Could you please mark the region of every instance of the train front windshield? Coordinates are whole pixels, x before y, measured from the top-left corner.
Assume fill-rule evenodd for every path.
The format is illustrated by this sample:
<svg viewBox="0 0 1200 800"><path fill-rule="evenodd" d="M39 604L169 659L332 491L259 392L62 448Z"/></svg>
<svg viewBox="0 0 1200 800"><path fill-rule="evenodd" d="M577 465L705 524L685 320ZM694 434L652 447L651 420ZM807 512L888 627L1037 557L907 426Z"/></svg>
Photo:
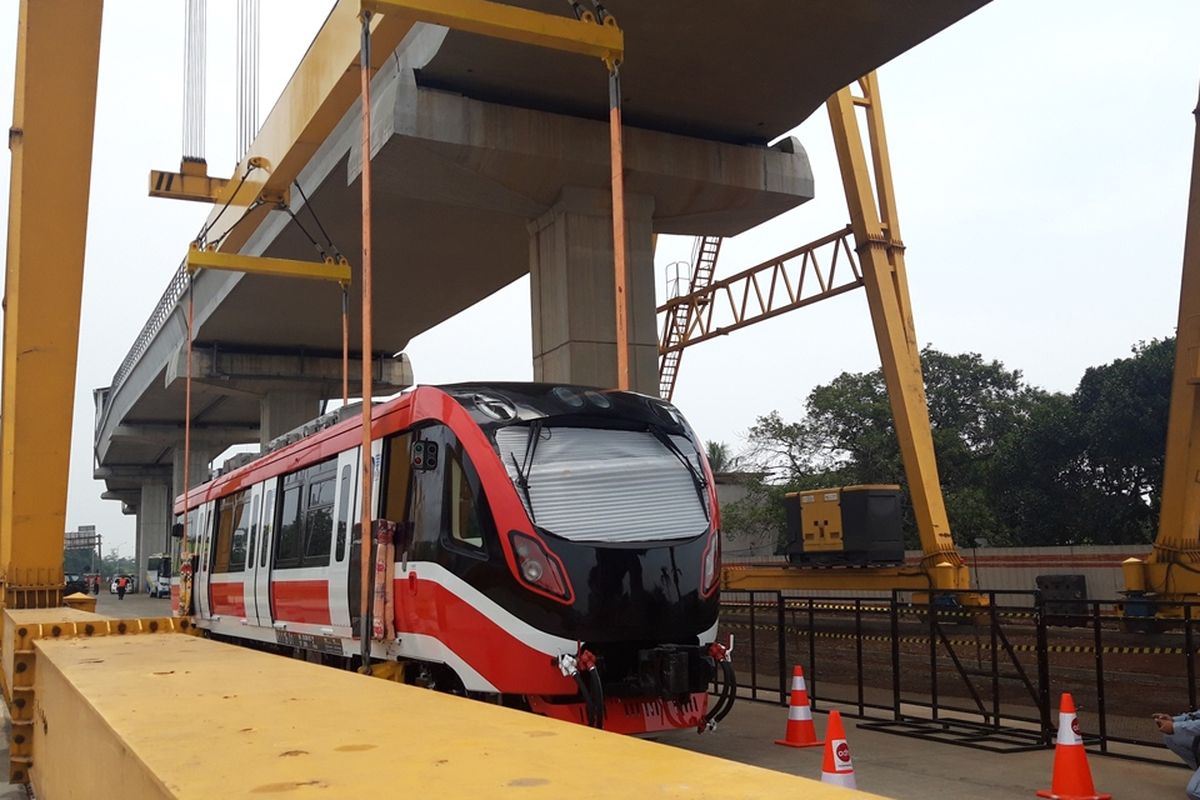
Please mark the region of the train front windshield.
<svg viewBox="0 0 1200 800"><path fill-rule="evenodd" d="M690 439L653 427L642 430L555 426L538 421L501 428L494 433L499 454L533 522L540 528L570 541L618 543L683 539L702 535L709 526L707 491L700 457Z"/></svg>

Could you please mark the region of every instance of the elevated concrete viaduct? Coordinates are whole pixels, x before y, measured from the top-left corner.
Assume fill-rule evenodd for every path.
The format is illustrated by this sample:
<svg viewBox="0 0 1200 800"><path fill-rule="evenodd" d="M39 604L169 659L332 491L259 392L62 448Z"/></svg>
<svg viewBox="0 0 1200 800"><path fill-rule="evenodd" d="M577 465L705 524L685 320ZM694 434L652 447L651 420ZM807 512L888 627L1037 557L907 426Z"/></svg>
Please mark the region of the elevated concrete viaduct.
<svg viewBox="0 0 1200 800"><path fill-rule="evenodd" d="M406 383L405 366L392 358L414 337L523 275L531 274L532 356L537 379L613 386L615 366L606 81L601 68L590 60L417 24L373 82L375 217L375 392L390 394ZM658 382L652 240L653 233L734 235L805 202L814 195L812 172L801 144L789 138L769 149L767 142L807 118L832 92L978 8L985 0L931 0L917 4L850 0L800 2L606 2L626 32L626 61L623 67L631 360L634 389L655 394ZM193 363L193 481L204 479L208 461L231 444L261 444L316 415L324 399L340 396L341 292L330 284L204 271L192 283L197 347ZM179 271L108 387L96 390L96 477L106 480L108 496L139 515L138 560L167 544L169 493L181 491L186 278ZM242 248L244 254L313 259L314 213L352 265L359 250L359 110L351 108L298 175L310 208L295 191L289 201L303 228L287 213L271 212ZM570 11L555 0L522 0L514 4L554 13ZM352 330L360 324L356 289L350 292Z"/></svg>

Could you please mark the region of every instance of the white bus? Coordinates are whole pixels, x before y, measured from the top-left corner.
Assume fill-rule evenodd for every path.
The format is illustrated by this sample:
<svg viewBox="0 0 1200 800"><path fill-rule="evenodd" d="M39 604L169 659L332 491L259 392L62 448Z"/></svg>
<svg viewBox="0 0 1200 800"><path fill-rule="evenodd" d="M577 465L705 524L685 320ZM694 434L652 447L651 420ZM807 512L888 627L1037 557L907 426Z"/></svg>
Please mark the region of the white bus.
<svg viewBox="0 0 1200 800"><path fill-rule="evenodd" d="M146 564L143 584L146 588L147 593L154 597L170 597L170 554L157 553L149 556Z"/></svg>

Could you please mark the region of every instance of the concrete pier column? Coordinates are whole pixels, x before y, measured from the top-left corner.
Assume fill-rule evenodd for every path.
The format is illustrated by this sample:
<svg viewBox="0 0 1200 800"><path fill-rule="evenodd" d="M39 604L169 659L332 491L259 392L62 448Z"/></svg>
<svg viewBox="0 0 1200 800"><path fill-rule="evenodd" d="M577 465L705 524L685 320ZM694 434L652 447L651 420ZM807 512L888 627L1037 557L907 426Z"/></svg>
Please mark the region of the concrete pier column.
<svg viewBox="0 0 1200 800"><path fill-rule="evenodd" d="M209 465L216 454L211 447L193 444L190 451L191 461L189 472L190 483L193 487L207 481L209 476ZM184 492L184 449L181 442L172 452L172 501Z"/></svg>
<svg viewBox="0 0 1200 800"><path fill-rule="evenodd" d="M260 402L260 446L264 448L273 439L319 416L322 394L316 390L302 391L290 390L268 391Z"/></svg>
<svg viewBox="0 0 1200 800"><path fill-rule="evenodd" d="M617 386L611 197L608 191L578 187L565 187L553 207L529 225L534 377L536 381L572 383L608 387ZM658 394L657 343L652 238L653 197L628 193L626 199L628 267L627 309L630 349L631 389L651 395Z"/></svg>
<svg viewBox="0 0 1200 800"><path fill-rule="evenodd" d="M137 514L137 532L135 552L137 573L139 589L144 592L146 588L143 584L146 561L151 554L169 551L169 537L172 518L171 510L170 487L166 482L144 482L140 489L140 497Z"/></svg>

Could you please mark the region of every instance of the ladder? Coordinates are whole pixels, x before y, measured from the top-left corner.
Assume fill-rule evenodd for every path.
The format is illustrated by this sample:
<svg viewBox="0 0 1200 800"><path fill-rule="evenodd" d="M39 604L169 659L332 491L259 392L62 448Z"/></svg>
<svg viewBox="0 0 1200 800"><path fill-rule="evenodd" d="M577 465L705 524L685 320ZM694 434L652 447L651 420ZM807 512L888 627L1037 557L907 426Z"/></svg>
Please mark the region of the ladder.
<svg viewBox="0 0 1200 800"><path fill-rule="evenodd" d="M686 303L671 308L666 326L666 332L660 353L659 371L660 377L660 396L668 401L672 398L683 348L679 346L685 339L692 320L694 305ZM711 283L722 240L721 236L700 236L694 246L692 275L685 294L691 294L707 288Z"/></svg>

